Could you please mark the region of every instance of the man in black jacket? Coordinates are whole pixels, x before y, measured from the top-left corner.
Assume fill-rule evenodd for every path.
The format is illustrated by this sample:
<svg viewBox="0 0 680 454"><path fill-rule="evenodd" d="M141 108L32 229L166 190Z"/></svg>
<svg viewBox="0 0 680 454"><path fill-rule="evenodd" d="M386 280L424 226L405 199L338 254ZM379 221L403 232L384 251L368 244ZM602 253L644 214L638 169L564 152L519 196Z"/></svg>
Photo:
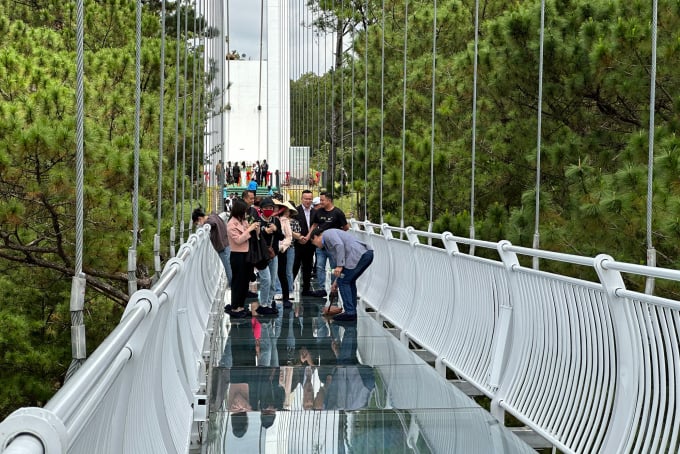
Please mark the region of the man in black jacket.
<svg viewBox="0 0 680 454"><path fill-rule="evenodd" d="M192 215L192 220L195 225L199 227L207 224L211 226L210 235L211 244L218 254L222 262L228 280L228 284L231 288L232 278L232 272L230 262L230 249L227 234L226 222L220 218L215 212L207 216L200 207L193 210Z"/></svg>
<svg viewBox="0 0 680 454"><path fill-rule="evenodd" d="M312 204L313 196L311 190L303 190L301 198L301 204L296 208L298 213L295 217L299 222L301 230L301 239L295 242L295 255L293 271L294 278L298 273L302 267L302 296L313 296L310 283L315 250L315 246L308 239L312 222L312 215L313 211Z"/></svg>

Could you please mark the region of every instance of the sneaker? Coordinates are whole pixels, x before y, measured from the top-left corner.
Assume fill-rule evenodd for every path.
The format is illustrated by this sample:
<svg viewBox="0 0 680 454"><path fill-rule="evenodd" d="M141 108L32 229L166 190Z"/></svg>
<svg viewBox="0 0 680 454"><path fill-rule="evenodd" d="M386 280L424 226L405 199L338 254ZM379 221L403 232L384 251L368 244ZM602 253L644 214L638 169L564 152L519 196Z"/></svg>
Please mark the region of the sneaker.
<svg viewBox="0 0 680 454"><path fill-rule="evenodd" d="M229 313L231 310L231 306L232 308L231 304L227 304L224 308L225 313Z"/></svg>
<svg viewBox="0 0 680 454"><path fill-rule="evenodd" d="M283 300L283 295L279 293L274 296L274 300Z"/></svg>
<svg viewBox="0 0 680 454"><path fill-rule="evenodd" d="M263 315L277 315L279 311L274 308L269 307L265 306L259 306L256 310L258 314Z"/></svg>
<svg viewBox="0 0 680 454"><path fill-rule="evenodd" d="M248 310L234 311L233 310L228 313L230 317L237 319L245 318L249 316L250 314Z"/></svg>
<svg viewBox="0 0 680 454"><path fill-rule="evenodd" d="M290 309L294 306L293 305L290 300L284 300L283 303L283 308L286 309Z"/></svg>
<svg viewBox="0 0 680 454"><path fill-rule="evenodd" d="M321 289L322 290L316 290L311 292L311 296L315 297L319 297L322 298L327 296L327 292L325 290Z"/></svg>
<svg viewBox="0 0 680 454"><path fill-rule="evenodd" d="M333 320L339 322L354 322L358 319L356 314L350 314L343 312L339 314L338 314L333 317Z"/></svg>
<svg viewBox="0 0 680 454"><path fill-rule="evenodd" d="M258 293L256 292L248 291L246 295L246 298L258 298Z"/></svg>
<svg viewBox="0 0 680 454"><path fill-rule="evenodd" d="M314 296L312 291L310 290L304 290L301 292L301 296Z"/></svg>

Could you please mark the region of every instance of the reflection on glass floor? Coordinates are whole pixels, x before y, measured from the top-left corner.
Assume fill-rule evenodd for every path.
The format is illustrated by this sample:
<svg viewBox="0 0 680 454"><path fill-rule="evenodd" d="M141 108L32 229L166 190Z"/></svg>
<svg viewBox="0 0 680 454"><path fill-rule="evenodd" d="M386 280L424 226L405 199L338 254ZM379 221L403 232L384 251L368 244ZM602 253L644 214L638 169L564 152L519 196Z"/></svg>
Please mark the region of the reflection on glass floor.
<svg viewBox="0 0 680 454"><path fill-rule="evenodd" d="M206 445L208 453L389 453L411 452L434 453L498 453L535 452L462 392L449 383L366 314L361 312L356 323L336 323L321 315L322 304L308 300L273 317L259 317L229 322L226 316L214 348L209 384L209 426Z"/></svg>

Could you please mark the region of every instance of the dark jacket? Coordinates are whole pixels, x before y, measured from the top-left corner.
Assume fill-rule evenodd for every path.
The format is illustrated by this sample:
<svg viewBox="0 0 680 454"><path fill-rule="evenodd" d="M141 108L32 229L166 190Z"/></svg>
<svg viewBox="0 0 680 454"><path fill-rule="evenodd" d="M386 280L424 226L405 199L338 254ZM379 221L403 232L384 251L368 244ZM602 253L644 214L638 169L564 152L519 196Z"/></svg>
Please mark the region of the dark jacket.
<svg viewBox="0 0 680 454"><path fill-rule="evenodd" d="M207 217L206 224L211 225L210 235L210 239L213 246L218 253L223 251L229 244L228 240L226 224L217 214L212 213Z"/></svg>

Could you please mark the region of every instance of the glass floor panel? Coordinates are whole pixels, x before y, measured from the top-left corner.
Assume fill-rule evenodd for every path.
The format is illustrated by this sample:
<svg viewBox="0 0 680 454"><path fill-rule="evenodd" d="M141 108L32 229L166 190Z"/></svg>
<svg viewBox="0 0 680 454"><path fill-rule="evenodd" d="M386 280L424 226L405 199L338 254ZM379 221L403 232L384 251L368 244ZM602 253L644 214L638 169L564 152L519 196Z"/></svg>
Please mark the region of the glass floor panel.
<svg viewBox="0 0 680 454"><path fill-rule="evenodd" d="M532 449L500 424L484 409L440 375L362 310L355 323L338 323L320 315L323 304L318 301L304 301L271 317L256 317L230 322L226 316L213 346L213 361L209 376L209 418L204 451L208 453L395 453L408 452L437 453L536 453Z"/></svg>

